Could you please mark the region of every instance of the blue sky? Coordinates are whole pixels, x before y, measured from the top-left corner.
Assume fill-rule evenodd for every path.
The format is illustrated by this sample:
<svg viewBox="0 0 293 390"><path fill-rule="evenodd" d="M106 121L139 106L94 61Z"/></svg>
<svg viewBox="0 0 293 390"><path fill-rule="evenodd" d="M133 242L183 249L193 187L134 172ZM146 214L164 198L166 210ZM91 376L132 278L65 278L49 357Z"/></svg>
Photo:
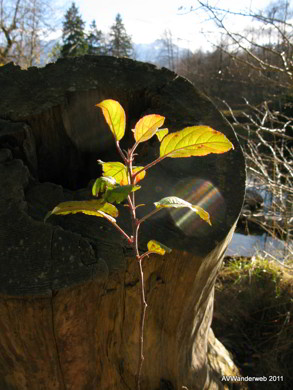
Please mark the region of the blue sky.
<svg viewBox="0 0 293 390"><path fill-rule="evenodd" d="M168 30L172 31L173 40L177 45L188 48L192 50L206 47L206 41L200 32L204 29L213 29L213 25L206 22L205 15L199 12L184 13L178 10L180 6L186 6L188 10L191 5L196 6L196 0L89 0L74 0L83 18L88 24L95 18L97 27L107 34L115 19L117 12L121 14L127 33L131 35L134 43L150 43L157 39L162 37L164 30ZM270 0L243 0L240 2L242 9L251 7L261 8L270 2ZM231 8L240 7L235 0L210 0L210 2L224 8ZM64 1L60 0L59 3L62 4L62 15L69 8L72 2L68 0ZM231 18L231 23L233 26L233 21Z"/></svg>

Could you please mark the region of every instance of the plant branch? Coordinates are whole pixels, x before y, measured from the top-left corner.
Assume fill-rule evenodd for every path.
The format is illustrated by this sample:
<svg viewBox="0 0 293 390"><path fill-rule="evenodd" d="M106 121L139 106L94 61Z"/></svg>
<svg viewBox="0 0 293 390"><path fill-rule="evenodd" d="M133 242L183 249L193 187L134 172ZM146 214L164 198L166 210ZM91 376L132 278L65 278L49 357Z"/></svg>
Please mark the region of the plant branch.
<svg viewBox="0 0 293 390"><path fill-rule="evenodd" d="M135 142L135 143L131 149L130 153L132 156L134 152L139 144L139 142Z"/></svg>
<svg viewBox="0 0 293 390"><path fill-rule="evenodd" d="M152 251L148 251L144 253L140 256L140 261L141 261L146 257L147 257L151 254L157 254L157 252Z"/></svg>
<svg viewBox="0 0 293 390"><path fill-rule="evenodd" d="M138 223L139 225L145 221L147 219L162 209L155 208L157 209L155 209L149 213L147 214L138 221Z"/></svg>
<svg viewBox="0 0 293 390"><path fill-rule="evenodd" d="M129 237L125 231L116 223L112 221L106 217L105 218L110 222L111 222L112 225L125 237L129 243L133 243L133 238Z"/></svg>
<svg viewBox="0 0 293 390"><path fill-rule="evenodd" d="M145 297L145 293L144 278L142 266L142 260L147 254L140 255L138 247L138 234L141 221L138 220L136 216L135 195L136 193L132 192L132 196L128 195L128 203L130 210L131 215L133 236L132 239L132 244L136 257L138 263L140 284L141 311L140 322L139 352L138 367L137 366L136 384L137 390L140 390L141 375L144 358L144 331L145 317L147 305ZM125 158L125 163L127 167L128 173L128 180L129 184L134 185L136 175L133 175L132 171L133 153L136 147L134 147L128 151L127 158Z"/></svg>
<svg viewBox="0 0 293 390"><path fill-rule="evenodd" d="M141 285L141 302L142 310L141 308L140 329L140 339L139 354L140 358L138 363L137 378L137 390L140 390L140 383L142 367L144 359L144 331L145 317L147 306L146 300L145 300L144 279L143 271L142 266L142 257L144 257L144 255L138 259L138 264L140 277Z"/></svg>
<svg viewBox="0 0 293 390"><path fill-rule="evenodd" d="M150 168L152 167L163 160L163 159L167 157L167 155L160 157L155 160L152 162L148 164L140 170L136 172L132 175L132 178L135 179L135 177L143 171L145 171Z"/></svg>
<svg viewBox="0 0 293 390"><path fill-rule="evenodd" d="M125 155L121 149L120 147L119 140L118 142L115 138L115 142L117 150L122 159L124 163L127 163L127 159Z"/></svg>

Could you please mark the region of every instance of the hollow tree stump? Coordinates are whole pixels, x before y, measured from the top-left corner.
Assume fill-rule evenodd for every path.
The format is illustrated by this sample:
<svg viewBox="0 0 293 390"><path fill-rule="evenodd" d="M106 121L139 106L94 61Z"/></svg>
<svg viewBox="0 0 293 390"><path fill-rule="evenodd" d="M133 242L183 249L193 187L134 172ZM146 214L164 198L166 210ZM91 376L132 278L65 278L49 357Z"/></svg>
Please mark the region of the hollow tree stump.
<svg viewBox="0 0 293 390"><path fill-rule="evenodd" d="M148 306L145 331L145 359L142 376L142 390L182 389L184 385L190 390L217 389L223 388L216 376L230 371L218 364L215 340L210 329L213 309L214 284L224 252L233 233L243 201L245 181L244 159L235 135L208 99L198 92L192 84L168 70L126 59L87 56L59 61L42 69L33 68L22 70L10 64L0 68L0 296L0 390L91 390L134 389L137 365L140 306L139 283L137 268L131 249L107 221L83 215L53 216L46 225L42 218L60 201L87 198L90 194L90 180L100 175L97 159L114 161L118 159L110 133L99 110L93 106L105 98L113 98L122 104L127 114L128 128L121 144L124 149L132 144L132 128L140 116L155 112L166 117L166 126L172 132L191 125L206 124L224 133L236 148L226 154L186 159L167 159L148 172L141 191L137 192L138 202L148 204L138 209L139 216L153 209L152 203L165 196L174 195L200 205L210 212L213 225L209 226L187 210L158 213L143 226L139 244L142 249L150 238L157 239L174 249L164 257L152 256L144 262ZM137 164L149 163L158 153L158 142L152 140L139 148ZM127 209L120 207L121 222L127 230Z"/></svg>

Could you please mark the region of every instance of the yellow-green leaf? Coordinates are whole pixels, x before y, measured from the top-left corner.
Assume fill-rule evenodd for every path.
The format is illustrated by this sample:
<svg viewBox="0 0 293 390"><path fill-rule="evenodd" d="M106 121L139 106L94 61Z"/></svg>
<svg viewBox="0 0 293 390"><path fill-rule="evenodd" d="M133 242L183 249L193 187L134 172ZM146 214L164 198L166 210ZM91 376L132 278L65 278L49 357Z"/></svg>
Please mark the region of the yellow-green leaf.
<svg viewBox="0 0 293 390"><path fill-rule="evenodd" d="M163 138L160 148L160 157L164 156L174 158L197 156L203 156L212 153L221 154L233 148L232 143L228 140L224 134L207 126L194 126L192 127L187 127L180 131L169 134Z"/></svg>
<svg viewBox="0 0 293 390"><path fill-rule="evenodd" d="M117 185L118 186L112 189L107 189L107 190L103 196L103 199L107 202L114 203L114 202L119 204L120 203L126 199L130 193L136 191L141 188L140 186L124 185L123 186Z"/></svg>
<svg viewBox="0 0 293 390"><path fill-rule="evenodd" d="M156 253L162 255L164 255L166 252L169 253L171 252L171 249L159 242L155 240L150 240L147 245L148 251Z"/></svg>
<svg viewBox="0 0 293 390"><path fill-rule="evenodd" d="M184 208L184 207L188 208L197 213L200 217L202 219L208 223L210 226L211 224L210 217L208 212L207 212L202 208L196 205L192 205L192 204L180 198L173 196L163 198L159 201L154 203L156 208L160 209L161 208Z"/></svg>
<svg viewBox="0 0 293 390"><path fill-rule="evenodd" d="M165 136L166 135L168 134L169 130L166 128L162 129L161 129L156 132L156 135L159 141L161 142L162 140Z"/></svg>
<svg viewBox="0 0 293 390"><path fill-rule="evenodd" d="M142 118L136 123L134 131L134 136L135 140L137 143L144 142L148 140L157 132L158 128L162 126L164 122L165 118L162 116L155 114L150 114L152 115L147 115Z"/></svg>
<svg viewBox="0 0 293 390"><path fill-rule="evenodd" d="M97 197L100 195L98 194L104 193L108 188L112 189L117 185L116 181L113 177L105 176L97 179L93 185L92 190L92 195Z"/></svg>
<svg viewBox="0 0 293 390"><path fill-rule="evenodd" d="M45 219L49 218L49 216L53 214L58 215L64 215L71 214L82 213L99 217L103 217L115 223L115 218L112 217L118 217L118 212L117 208L113 205L109 203L105 203L102 199L98 200L78 201L73 201L63 202L57 205L52 211L48 213Z"/></svg>
<svg viewBox="0 0 293 390"><path fill-rule="evenodd" d="M127 167L123 164L119 162L104 162L100 160L97 161L102 165L103 172L103 176L109 176L115 179L117 183L121 185L125 185L129 184L128 182Z"/></svg>
<svg viewBox="0 0 293 390"><path fill-rule="evenodd" d="M96 106L101 108L106 121L108 125L116 140L118 141L122 139L125 133L126 119L125 112L123 108L120 103L116 101L111 99L106 99L108 100L104 100L98 104Z"/></svg>
<svg viewBox="0 0 293 390"><path fill-rule="evenodd" d="M111 177L116 180L116 182L122 186L124 185L128 185L129 184L128 179L128 173L127 168L125 165L120 162L104 162L100 160L97 161L102 165L103 172L103 176L107 176ZM144 178L147 172L143 170L135 177L134 184L136 184ZM139 171L145 167L142 166L133 166L132 170L133 174Z"/></svg>
<svg viewBox="0 0 293 390"><path fill-rule="evenodd" d="M142 171L135 177L134 184L138 183L140 181L145 177L146 173L146 171L144 170ZM132 170L133 173L135 173L139 171L144 167L141 166L134 166Z"/></svg>

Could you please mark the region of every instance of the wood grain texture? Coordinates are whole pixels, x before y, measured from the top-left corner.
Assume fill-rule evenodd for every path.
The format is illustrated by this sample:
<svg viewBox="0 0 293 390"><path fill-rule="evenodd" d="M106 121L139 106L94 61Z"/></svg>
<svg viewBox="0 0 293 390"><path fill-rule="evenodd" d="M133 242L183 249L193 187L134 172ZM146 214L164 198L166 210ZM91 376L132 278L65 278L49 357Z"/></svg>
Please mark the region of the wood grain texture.
<svg viewBox="0 0 293 390"><path fill-rule="evenodd" d="M34 389L45 390L49 389L64 390L64 388L56 344L55 334L52 318L52 311L51 298L46 297L42 298L20 299L1 296L0 303L0 342L1 346L0 353L0 388L4 390L9 389L18 389L27 390Z"/></svg>
<svg viewBox="0 0 293 390"><path fill-rule="evenodd" d="M41 390L66 389L70 390L119 389L134 389L138 355L138 348L140 301L137 265L133 258L128 258L126 271L113 274L106 284L95 281L61 290L49 297L37 298L15 298L0 296L0 341L1 345L0 364L1 389ZM203 261L190 253L175 252L164 257L152 256L144 262L148 306L145 333L145 362L142 377L142 389L156 389L164 382L172 385L174 389L186 386L191 389L211 389L211 383L216 383L206 363L207 330L210 325L213 301L213 285L219 263L217 251Z"/></svg>

